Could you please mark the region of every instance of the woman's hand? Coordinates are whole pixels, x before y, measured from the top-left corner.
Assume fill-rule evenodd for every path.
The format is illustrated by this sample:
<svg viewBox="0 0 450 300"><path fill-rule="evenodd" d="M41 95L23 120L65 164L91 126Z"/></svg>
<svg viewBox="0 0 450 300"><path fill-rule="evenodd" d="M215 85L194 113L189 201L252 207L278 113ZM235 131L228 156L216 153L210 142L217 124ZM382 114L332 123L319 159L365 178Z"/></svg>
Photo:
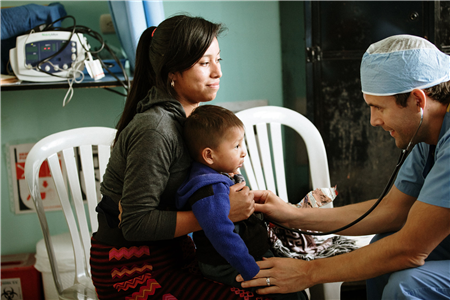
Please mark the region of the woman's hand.
<svg viewBox="0 0 450 300"><path fill-rule="evenodd" d="M268 220L272 220L281 224L289 227L289 221L298 217L299 209L292 205L287 203L272 192L267 190L256 190L254 192L255 210L263 213Z"/></svg>
<svg viewBox="0 0 450 300"><path fill-rule="evenodd" d="M245 181L234 185L230 187L230 192L229 196L230 200L230 209L229 218L232 222L236 222L244 220L250 217L250 215L254 212L255 208L255 201L253 200L254 196L252 191L250 191L249 187L245 186Z"/></svg>
<svg viewBox="0 0 450 300"><path fill-rule="evenodd" d="M238 275L236 278L237 282L242 282L242 288L256 287L260 287L256 292L261 295L276 293L281 293L283 294L301 291L314 285L311 281L307 271L308 269L308 262L299 259L285 258L279 258L274 257L270 258L263 258L263 260L257 262L260 268L259 272L253 279L244 282L242 276ZM270 286L267 285L267 277L270 281Z"/></svg>

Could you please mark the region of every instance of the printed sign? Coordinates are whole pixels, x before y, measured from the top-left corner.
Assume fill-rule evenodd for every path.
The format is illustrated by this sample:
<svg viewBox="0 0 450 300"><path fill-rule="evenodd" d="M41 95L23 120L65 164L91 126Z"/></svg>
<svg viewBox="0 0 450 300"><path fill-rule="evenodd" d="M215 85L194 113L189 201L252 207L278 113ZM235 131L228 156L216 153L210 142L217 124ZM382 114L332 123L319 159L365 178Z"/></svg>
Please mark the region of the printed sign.
<svg viewBox="0 0 450 300"><path fill-rule="evenodd" d="M1 300L23 300L21 284L21 282L20 278L12 278L8 279L2 279L1 282Z"/></svg>
<svg viewBox="0 0 450 300"><path fill-rule="evenodd" d="M9 163L8 165L10 174L9 178L10 184L10 193L12 197L14 205L14 211L19 214L22 213L34 212L35 210L28 187L25 181L25 163L28 153L34 145L32 142L28 144L10 145L9 148ZM54 182L51 176L50 170L47 161L44 161L40 168L39 175L40 195L46 210L57 210L61 208L59 199ZM66 177L64 170L63 172L64 179ZM60 165L62 163L60 157Z"/></svg>

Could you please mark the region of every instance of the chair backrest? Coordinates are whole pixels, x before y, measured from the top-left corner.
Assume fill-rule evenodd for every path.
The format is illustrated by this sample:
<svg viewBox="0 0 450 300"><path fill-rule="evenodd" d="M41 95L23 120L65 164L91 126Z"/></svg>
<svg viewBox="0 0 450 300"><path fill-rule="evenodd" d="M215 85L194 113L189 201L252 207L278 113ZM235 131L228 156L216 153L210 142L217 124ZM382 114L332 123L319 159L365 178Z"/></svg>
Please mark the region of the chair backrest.
<svg viewBox="0 0 450 300"><path fill-rule="evenodd" d="M94 165L98 165L99 175L97 181L101 181L110 156L112 144L116 133L116 129L101 127L87 127L63 131L44 138L34 145L27 157L25 164L25 179L29 188L31 197L33 200L43 233L52 272L58 294L62 292L61 278L58 272L56 257L53 248L49 229L40 193L39 182L39 171L43 162L47 159L51 174L54 180L61 206L68 225L75 257L75 284L80 278L90 277L89 257L91 233L96 231L98 227L95 208L100 198L94 170ZM86 198L91 229L89 230L83 198L83 193ZM71 197L62 170L64 165ZM61 153L63 163L61 167L57 153ZM93 146L97 146L97 156L93 152ZM81 170L77 166L80 161Z"/></svg>
<svg viewBox="0 0 450 300"><path fill-rule="evenodd" d="M330 181L326 150L321 136L319 132L312 122L302 115L292 110L286 108L274 106L264 106L247 109L239 112L236 115L243 121L245 128L245 137L248 156L244 161L243 168L246 174L251 189L270 190L278 195L279 197L288 202L284 162L282 130L282 125L290 127L293 129L301 136L305 143L308 155L310 171L310 176L313 189L330 187Z"/></svg>

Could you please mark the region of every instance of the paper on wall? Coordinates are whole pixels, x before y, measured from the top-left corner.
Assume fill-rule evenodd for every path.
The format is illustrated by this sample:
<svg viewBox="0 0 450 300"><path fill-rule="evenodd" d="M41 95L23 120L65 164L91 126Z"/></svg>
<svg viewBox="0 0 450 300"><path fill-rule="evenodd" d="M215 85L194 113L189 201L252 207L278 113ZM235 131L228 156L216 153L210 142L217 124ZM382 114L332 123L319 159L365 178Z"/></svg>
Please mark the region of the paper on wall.
<svg viewBox="0 0 450 300"><path fill-rule="evenodd" d="M8 177L10 192L10 197L11 207L14 212L18 214L35 212L35 208L25 180L25 163L28 153L34 145L34 143L25 143L27 144L7 145L7 163L9 176ZM44 208L47 210L59 210L61 207L54 182L51 176L50 170L47 161L44 161L40 169L39 174L40 194L43 201ZM64 170L63 172L64 179L66 178ZM60 160L60 164L62 164L61 159Z"/></svg>

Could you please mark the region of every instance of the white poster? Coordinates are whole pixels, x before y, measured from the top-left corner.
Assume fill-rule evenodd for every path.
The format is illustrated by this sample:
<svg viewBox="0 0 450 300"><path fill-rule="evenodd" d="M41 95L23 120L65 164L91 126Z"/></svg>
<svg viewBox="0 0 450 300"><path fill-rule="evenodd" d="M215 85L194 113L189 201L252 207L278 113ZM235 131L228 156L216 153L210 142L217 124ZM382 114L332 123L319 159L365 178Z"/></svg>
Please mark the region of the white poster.
<svg viewBox="0 0 450 300"><path fill-rule="evenodd" d="M15 213L21 214L35 211L34 205L27 185L25 181L25 163L28 153L34 145L32 142L27 144L10 145L8 146L9 155L7 155L8 161L10 193ZM46 210L57 210L61 208L60 202L57 193L54 182L51 176L50 170L47 161L44 161L40 169L39 173L40 195ZM63 168L63 175L65 179L65 173Z"/></svg>

